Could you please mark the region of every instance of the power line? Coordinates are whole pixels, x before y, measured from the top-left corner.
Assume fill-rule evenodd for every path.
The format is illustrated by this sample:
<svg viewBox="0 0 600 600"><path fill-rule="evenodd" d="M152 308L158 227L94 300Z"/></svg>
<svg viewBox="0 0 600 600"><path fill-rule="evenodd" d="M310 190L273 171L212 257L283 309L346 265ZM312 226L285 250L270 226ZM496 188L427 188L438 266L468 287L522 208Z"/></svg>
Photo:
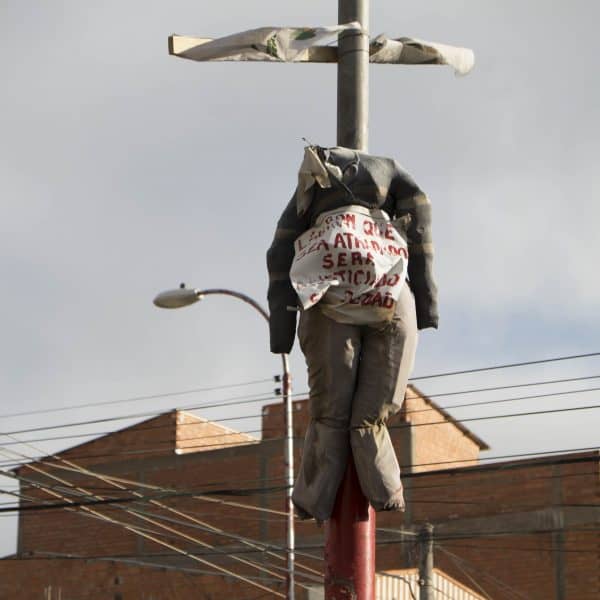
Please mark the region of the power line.
<svg viewBox="0 0 600 600"><path fill-rule="evenodd" d="M495 420L499 419L520 417L571 412L585 410L590 410L600 408L600 405L589 405L591 406L574 407L563 409L552 409L540 411L533 411L517 413L494 415L478 417L464 418L456 421L460 423L487 420ZM443 420L445 421L437 421L429 423L411 423L411 427L419 427L446 424L451 424L451 421ZM392 425L387 428L392 429L405 427L407 425Z"/></svg>
<svg viewBox="0 0 600 600"><path fill-rule="evenodd" d="M257 488L237 488L197 491L179 491L153 486L146 486L140 483L141 487L165 490L161 493L143 496L142 500L161 499L179 497L224 495L226 496L253 495L257 493L263 493L283 492L288 486L276 486ZM500 465L488 465L469 468L472 472L491 472L495 471L531 467L531 463L526 464ZM570 464L593 461L598 462L598 457L579 457L567 457L545 461L540 466L563 464ZM38 505L17 508L10 510L1 508L0 512L16 512L20 510L46 510L56 508L64 508L64 506L58 503ZM140 500L140 498L122 497L124 498L111 498L100 501L82 502L81 505L96 504L120 504ZM408 479L427 476L432 474L425 472L404 475ZM461 501L439 501L443 503L459 504L470 503ZM438 503L438 501L431 500L427 503ZM78 505L70 503L70 507ZM270 511L279 514L280 511Z"/></svg>
<svg viewBox="0 0 600 600"><path fill-rule="evenodd" d="M51 429L56 429L97 424L114 421L138 418L146 416L155 417L166 413L153 411L148 413L140 413L60 424L18 430L7 432L9 434L18 434L45 431ZM493 404L535 399L599 391L600 387L595 387L518 397L445 406L440 408L444 410L472 406L494 405ZM218 403L189 406L178 410L195 410L258 402L277 398L277 396L269 396L259 395L255 398L245 395L228 399ZM594 378L600 376L587 376L587 377L536 382L531 383L483 388L429 395L427 398L513 388L522 386L539 385ZM38 438L28 441L49 441L91 436L100 436L112 432L90 432L68 436L58 436L47 438ZM262 413L247 415L208 420L213 423L258 418L264 417ZM138 431L155 429L170 426L172 424L150 425L141 426L144 422L135 425ZM259 433L264 430L240 431L224 434L227 435L234 435L242 433L253 434ZM432 408L409 411L405 414L437 410ZM199 423L181 423L177 427L195 426ZM295 395L305 395L303 392ZM216 436L222 437L223 433ZM11 442L5 445L13 445Z"/></svg>
<svg viewBox="0 0 600 600"><path fill-rule="evenodd" d="M185 390L147 395L137 396L116 400L104 401L50 408L19 412L0 415L0 418L8 418L38 414L57 412L76 409L102 406L147 400L187 395L195 393L200 393L228 389L269 382L274 382L272 377L268 379L255 380L232 384L226 384L217 386L200 388L193 388Z"/></svg>
<svg viewBox="0 0 600 600"><path fill-rule="evenodd" d="M600 352L558 357L546 359L522 362L497 365L472 369L455 371L432 374L414 377L410 377L409 381L415 381L442 377L474 373L495 370L547 363L600 356Z"/></svg>
<svg viewBox="0 0 600 600"><path fill-rule="evenodd" d="M598 547L580 548L568 548L553 546L548 547L538 546L534 547L508 546L492 546L480 544L457 544L451 541L444 541L443 547L458 548L475 549L479 552L487 551L512 553L513 552L533 552L537 553L542 552L552 553L557 552L569 554L589 554L598 555Z"/></svg>
<svg viewBox="0 0 600 600"><path fill-rule="evenodd" d="M498 391L508 389L555 384L562 383L581 381L600 378L600 375L589 375L580 377L539 381L516 384L470 389L458 391L437 393L435 394L426 394L427 398L433 398L476 393L481 393L491 391Z"/></svg>
<svg viewBox="0 0 600 600"><path fill-rule="evenodd" d="M156 413L137 413L139 414L116 417L109 417L98 419L60 424L9 431L10 432L0 432L0 435L13 435L81 426L149 416L156 416ZM463 418L457 421L462 422L526 416L566 412L600 408L600 404L582 407L574 407L563 409L553 409L542 411L532 411L528 412L477 417ZM412 424L412 426L428 426L449 423L449 421L437 421L430 423L420 423ZM263 401L266 398L260 398L241 402L237 402L234 404L240 404ZM227 402L208 406L210 407L228 406ZM229 417L220 421L240 419L238 417ZM201 406L199 407L191 407L186 410L193 410L197 408L207 408L207 406ZM588 390L577 390L577 392L568 392L573 393L585 391L596 391L596 388ZM529 399L536 397L545 397L546 395L526 397ZM389 428L397 428L402 426L393 425ZM241 431L231 433L239 434L245 432ZM551 395L560 395L566 392L558 393ZM197 425L200 423L190 423L189 425ZM489 403L493 404L498 401L490 401ZM160 425L156 427L162 427L167 425ZM211 422L217 422L220 420L210 421Z"/></svg>
<svg viewBox="0 0 600 600"><path fill-rule="evenodd" d="M545 398L582 393L586 393L596 391L600 391L600 387L595 387L589 388L549 393L525 396L476 402L459 404L439 407L445 410L475 406L491 405L519 401ZM406 411L406 414L411 414L438 410L432 406L431 408Z"/></svg>
<svg viewBox="0 0 600 600"><path fill-rule="evenodd" d="M433 461L421 463L407 464L400 465L402 469L423 467L442 466L442 467L457 463L472 462L476 464L468 469L472 470L478 467L482 461L494 461L504 459L513 459L537 457L541 457L551 455L594 451L599 448L593 446L591 447L586 447L518 453L473 459L469 457L463 458L458 458L446 461ZM123 458L127 456L139 456L143 458L143 454L151 454L163 449L161 448L153 447L146 450L138 450L129 452L113 453L104 453L74 455L70 453L67 455L69 459L109 458L118 457ZM235 442L231 444L225 443L214 445L219 447L238 446L246 445ZM8 465L16 465L27 464L20 461L11 460ZM271 438L268 442L275 442L282 441L284 438ZM420 474L403 474L404 479L405 478ZM211 445L203 445L198 447L206 448ZM40 457L36 458L32 457L31 460L40 460ZM444 471L448 472L451 470L446 468ZM465 469L461 466L456 469ZM220 481L217 485L221 485Z"/></svg>
<svg viewBox="0 0 600 600"><path fill-rule="evenodd" d="M154 517L146 516L126 507L120 507L128 514L132 514L136 517L159 527L161 531L157 531L129 523L116 520L87 507L82 503L78 503L86 516L90 516L122 526L127 530L174 550L184 555L188 555L187 551L176 547L160 538L172 538L177 539L182 538L189 542L195 543L205 548L216 549L213 545L175 529L163 523L156 521ZM90 493L83 487L74 485L66 480L44 471L38 467L31 467L34 471L72 487L71 493L77 495L86 495ZM271 591L260 584L253 583L240 575L217 565L201 559L196 559L205 564L264 590ZM232 559L284 580L285 578L277 574L265 567L252 561L229 554ZM154 500L149 501L153 504L199 523L203 523L182 512ZM51 495L59 497L68 502L70 511L75 503L64 495L45 489L41 486L42 490ZM104 477L104 476L80 469L71 463L78 471L84 471L106 481L110 481L116 488L122 488L121 484ZM222 530L212 527L212 533L219 534ZM144 497L139 492L133 492L135 498ZM93 496L98 502L104 499L100 496Z"/></svg>
<svg viewBox="0 0 600 600"><path fill-rule="evenodd" d="M40 431L44 431L85 425L96 424L146 417L155 417L165 413L153 411L113 417L98 418L97 419L52 425L44 427L37 427L0 433L6 435L19 434ZM222 401L214 404L189 406L178 410L186 411L235 405L252 403L264 401L278 397L273 395L266 396L262 395L248 400L239 400L234 398L235 402ZM248 396L244 396L240 398L248 398Z"/></svg>
<svg viewBox="0 0 600 600"><path fill-rule="evenodd" d="M0 418L7 418L56 412L75 409L116 404L159 398L178 396L194 393L205 392L251 385L274 381L270 378L238 383L200 388L193 388L186 390L138 396L123 399L35 410L0 415ZM576 359L600 355L600 352L585 354L559 357L547 359L492 366L466 370L448 372L412 377L409 381L414 381L453 375L464 374L522 366ZM509 385L427 395L431 398L443 396L473 393L521 387L578 381L600 377L600 374L591 376ZM111 420L133 418L162 414L158 412L152 412L116 417ZM223 405L221 402L217 404L191 406L180 410L192 410L204 408L210 408ZM307 395L308 391L293 393L294 397ZM264 400L278 398L277 394L264 397ZM230 400L250 398L252 396L244 395ZM98 422L94 420L82 424Z"/></svg>
<svg viewBox="0 0 600 600"><path fill-rule="evenodd" d="M565 395L599 390L600 388L585 388L577 390L570 390L548 394L533 395L529 396L447 406L442 409L459 408L469 406L478 406L498 403ZM534 385L539 385L594 378L599 376L587 376L587 377L548 381L544 381L505 386L497 386L493 388L482 388L474 390L465 390L458 392L450 392L432 395L427 397L437 397L447 395L463 394ZM20 433L75 426L80 426L115 420L164 414L153 412L97 420L80 421L76 423L62 424L45 428L32 428L25 430L14 431L9 433ZM112 432L91 432L69 436L57 436L46 438L37 438L29 441L51 441L61 439L71 439L79 437L100 436ZM256 414L218 419L213 419L209 421L215 423L220 422L253 418L260 418L263 414ZM237 404L237 402L228 403L222 402L218 404L199 405L192 407L187 407L187 410L225 406L232 404ZM263 430L236 431L228 434L218 434L218 438L224 435L236 435L241 433L254 434L259 433ZM144 427L138 427L138 431L145 429L152 429L164 427L168 425L151 425ZM250 399L247 403L275 398L277 396L261 397ZM179 427L197 425L196 423L184 423L178 425ZM243 396L235 398L229 400L245 399L249 397ZM423 409L423 411L436 410L433 408ZM407 412L421 412L421 410ZM5 445L13 445L12 442Z"/></svg>

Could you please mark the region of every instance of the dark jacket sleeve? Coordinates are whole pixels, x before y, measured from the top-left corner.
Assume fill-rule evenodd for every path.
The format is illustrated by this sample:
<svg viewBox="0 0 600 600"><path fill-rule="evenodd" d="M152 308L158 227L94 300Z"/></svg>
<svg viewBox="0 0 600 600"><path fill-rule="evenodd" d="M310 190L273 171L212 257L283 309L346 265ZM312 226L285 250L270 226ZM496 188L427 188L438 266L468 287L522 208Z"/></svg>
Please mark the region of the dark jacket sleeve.
<svg viewBox="0 0 600 600"><path fill-rule="evenodd" d="M438 313L437 288L434 280L432 264L434 252L431 233L431 205L429 199L408 175L398 165L398 174L394 180L392 191L396 205L396 217L407 217L406 234L409 254L408 275L410 286L414 294L416 307L418 329L437 328L439 317Z"/></svg>
<svg viewBox="0 0 600 600"><path fill-rule="evenodd" d="M267 265L269 276L268 301L270 313L270 345L272 353L289 353L293 345L295 334L297 313L286 308L297 306L298 300L296 293L291 284L289 273L294 256L294 241L300 234L308 228L308 216L299 217L297 213L296 198L295 193L279 219L272 243L267 252Z"/></svg>

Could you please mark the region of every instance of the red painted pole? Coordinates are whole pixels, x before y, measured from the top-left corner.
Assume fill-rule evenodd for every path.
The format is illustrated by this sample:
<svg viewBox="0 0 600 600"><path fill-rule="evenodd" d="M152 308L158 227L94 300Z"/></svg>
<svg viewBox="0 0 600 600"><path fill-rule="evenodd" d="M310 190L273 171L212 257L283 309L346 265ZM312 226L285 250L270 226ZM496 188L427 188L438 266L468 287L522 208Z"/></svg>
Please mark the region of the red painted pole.
<svg viewBox="0 0 600 600"><path fill-rule="evenodd" d="M364 496L360 487L353 459L350 458L344 479L338 491L332 517L326 522L325 571L325 600L375 600L375 513ZM338 23L360 21L363 31L359 34L355 32L340 35L338 42L337 144L346 147L367 152L368 114L369 22L369 0L338 0Z"/></svg>
<svg viewBox="0 0 600 600"><path fill-rule="evenodd" d="M339 489L331 518L325 525L326 533L325 560L326 564L325 581L325 600L375 600L375 512L362 493L352 458L350 458L344 479Z"/></svg>

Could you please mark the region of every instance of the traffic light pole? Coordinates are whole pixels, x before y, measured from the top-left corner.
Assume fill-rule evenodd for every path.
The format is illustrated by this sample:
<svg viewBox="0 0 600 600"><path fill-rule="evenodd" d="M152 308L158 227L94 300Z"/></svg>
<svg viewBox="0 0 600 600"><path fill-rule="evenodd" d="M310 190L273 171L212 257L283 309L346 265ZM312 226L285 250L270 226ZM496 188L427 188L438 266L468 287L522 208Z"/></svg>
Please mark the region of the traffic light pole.
<svg viewBox="0 0 600 600"><path fill-rule="evenodd" d="M339 489L331 518L326 524L325 569L325 599L330 600L375 600L375 512L361 491L353 460L351 455L344 479ZM338 43L337 123L337 145L362 151L368 150L369 50L369 0L338 0L338 22L342 24L357 21L362 24L362 31L349 31L341 34Z"/></svg>

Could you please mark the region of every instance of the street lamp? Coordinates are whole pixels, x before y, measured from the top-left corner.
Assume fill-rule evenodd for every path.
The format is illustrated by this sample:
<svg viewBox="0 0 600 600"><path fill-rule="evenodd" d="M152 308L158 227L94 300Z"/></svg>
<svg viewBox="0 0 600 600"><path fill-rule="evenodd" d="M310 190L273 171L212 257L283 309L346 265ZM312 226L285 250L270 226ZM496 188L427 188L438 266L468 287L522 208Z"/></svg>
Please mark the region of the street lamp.
<svg viewBox="0 0 600 600"><path fill-rule="evenodd" d="M293 452L293 420L292 409L291 380L288 353L281 353L283 373L282 387L285 421L285 464L286 498L286 511L287 515L286 528L287 554L287 600L294 600L294 548L295 544L294 525L294 513L292 501L292 489L294 481ZM157 295L153 302L158 308L175 309L191 305L209 295L227 295L238 299L250 305L255 309L269 322L269 314L260 304L245 294L232 290L219 288L202 290L187 287L182 283L179 288L165 291Z"/></svg>

